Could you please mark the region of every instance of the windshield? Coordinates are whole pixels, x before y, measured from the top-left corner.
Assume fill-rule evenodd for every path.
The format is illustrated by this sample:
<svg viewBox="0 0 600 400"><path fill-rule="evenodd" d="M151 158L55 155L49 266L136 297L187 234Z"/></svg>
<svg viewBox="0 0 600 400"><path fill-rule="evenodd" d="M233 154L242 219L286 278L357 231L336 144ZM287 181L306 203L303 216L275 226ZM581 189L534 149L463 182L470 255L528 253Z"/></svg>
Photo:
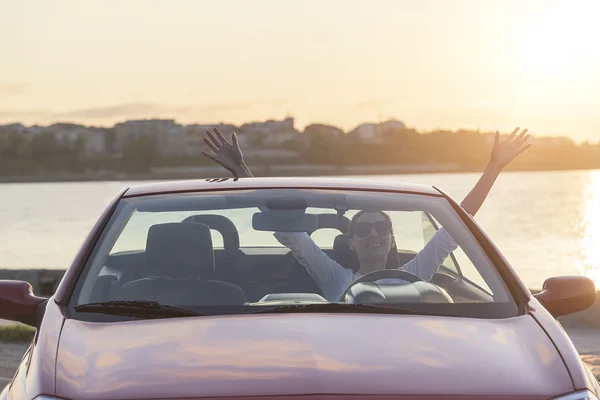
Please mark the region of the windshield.
<svg viewBox="0 0 600 400"><path fill-rule="evenodd" d="M122 199L96 246L77 284L70 306L120 301L149 302L196 311L203 314L222 314L254 312L264 307L287 307L310 304L368 304L459 316L487 317L516 314L516 306L494 266L462 221L443 197L416 194L334 190L262 189L148 196Z"/></svg>

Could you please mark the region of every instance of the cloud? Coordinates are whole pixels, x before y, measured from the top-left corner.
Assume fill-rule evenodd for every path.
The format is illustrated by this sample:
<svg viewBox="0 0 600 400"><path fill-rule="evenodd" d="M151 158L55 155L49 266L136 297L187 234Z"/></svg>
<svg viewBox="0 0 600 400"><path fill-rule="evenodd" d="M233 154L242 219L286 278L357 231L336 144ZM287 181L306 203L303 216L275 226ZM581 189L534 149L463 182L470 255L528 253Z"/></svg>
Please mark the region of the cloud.
<svg viewBox="0 0 600 400"><path fill-rule="evenodd" d="M43 117L49 115L49 111L45 110L0 110L0 118L32 118L32 117L36 118Z"/></svg>
<svg viewBox="0 0 600 400"><path fill-rule="evenodd" d="M358 102L351 105L350 104L350 108L355 109L371 109L375 108L382 107L390 103L390 100L385 98L373 98L375 99L371 99L363 101Z"/></svg>
<svg viewBox="0 0 600 400"><path fill-rule="evenodd" d="M111 106L93 107L75 110L53 114L59 118L84 118L100 119L120 117L128 118L133 116L167 114L179 114L186 113L191 110L187 107L177 107L173 108L153 103L127 103Z"/></svg>
<svg viewBox="0 0 600 400"><path fill-rule="evenodd" d="M62 118L94 119L117 118L131 118L137 116L178 115L192 115L199 112L225 112L246 109L256 106L270 105L271 106L280 106L286 103L284 99L274 99L266 100L262 99L254 101L244 101L225 103L208 104L197 106L171 107L155 103L128 103L102 107L93 107L54 114L55 117Z"/></svg>
<svg viewBox="0 0 600 400"><path fill-rule="evenodd" d="M281 107L285 105L287 101L286 99L278 98L274 99L263 99L251 101L246 101L234 102L218 104L210 104L204 105L199 107L199 111L222 112L233 111L238 110L249 109L256 106L264 106Z"/></svg>
<svg viewBox="0 0 600 400"><path fill-rule="evenodd" d="M188 107L169 107L153 103L126 103L110 106L92 107L59 112L50 110L35 109L27 110L0 110L0 118L31 118L54 119L99 119L122 118L132 118L140 116L156 116L160 114L186 114L193 110Z"/></svg>
<svg viewBox="0 0 600 400"><path fill-rule="evenodd" d="M229 112L248 109L261 106L282 107L287 103L286 99L275 98L277 99L263 99L222 103L214 103L192 106L178 106L174 107L151 102L125 103L106 106L90 107L65 111L57 111L40 109L8 110L0 110L0 117L5 119L32 118L48 120L82 120L91 119L95 120L110 119L122 119L149 118L170 116L174 117L187 116L193 116L204 113Z"/></svg>
<svg viewBox="0 0 600 400"><path fill-rule="evenodd" d="M25 92L27 84L23 83L13 83L11 84L0 84L0 97L6 96L17 95L22 93Z"/></svg>

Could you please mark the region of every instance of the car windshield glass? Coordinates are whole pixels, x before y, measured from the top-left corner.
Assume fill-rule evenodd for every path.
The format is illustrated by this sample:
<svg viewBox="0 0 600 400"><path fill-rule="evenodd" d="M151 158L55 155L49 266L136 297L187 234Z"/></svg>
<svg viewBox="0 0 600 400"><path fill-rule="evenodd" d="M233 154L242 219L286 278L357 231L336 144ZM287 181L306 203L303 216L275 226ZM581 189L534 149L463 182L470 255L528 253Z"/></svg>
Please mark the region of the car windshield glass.
<svg viewBox="0 0 600 400"><path fill-rule="evenodd" d="M336 190L258 189L146 196L122 199L92 253L71 298L72 309L87 309L78 306L94 303L123 302L151 303L194 311L198 314L253 313L267 306L282 310L286 307L320 304L377 305L382 307L463 316L512 315L516 313L516 305L496 269L465 224L444 197L423 194ZM339 310L335 308L311 307L306 310ZM117 308L110 305L95 310L107 310ZM363 308L363 313L374 308Z"/></svg>

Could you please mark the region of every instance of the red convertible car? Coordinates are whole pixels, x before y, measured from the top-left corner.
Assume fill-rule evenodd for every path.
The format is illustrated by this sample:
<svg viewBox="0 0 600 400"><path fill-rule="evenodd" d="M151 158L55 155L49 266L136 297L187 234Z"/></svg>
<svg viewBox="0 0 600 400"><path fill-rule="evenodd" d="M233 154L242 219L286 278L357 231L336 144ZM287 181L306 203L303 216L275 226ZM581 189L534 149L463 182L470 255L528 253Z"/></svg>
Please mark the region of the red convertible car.
<svg viewBox="0 0 600 400"><path fill-rule="evenodd" d="M20 321L37 328L36 334L11 382L2 391L0 399L224 399L228 398L387 399L598 399L600 388L555 317L583 310L595 302L594 282L582 276L548 278L541 292L532 295L503 256L470 215L441 190L429 186L376 183L367 180L254 178L235 180L222 179L158 183L127 188L120 192L99 218L52 298L36 297L27 281L0 281L0 318Z"/></svg>

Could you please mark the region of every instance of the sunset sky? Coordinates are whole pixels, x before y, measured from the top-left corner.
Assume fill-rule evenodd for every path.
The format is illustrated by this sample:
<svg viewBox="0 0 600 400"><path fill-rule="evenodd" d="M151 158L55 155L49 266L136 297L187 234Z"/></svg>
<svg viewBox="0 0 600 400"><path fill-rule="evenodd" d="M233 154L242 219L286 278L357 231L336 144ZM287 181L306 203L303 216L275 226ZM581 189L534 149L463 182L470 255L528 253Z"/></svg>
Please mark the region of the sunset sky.
<svg viewBox="0 0 600 400"><path fill-rule="evenodd" d="M100 0L0 0L0 122L50 123L58 120L108 126L121 120L137 118L174 118L183 123L242 122L295 115L299 129L311 122L331 123L350 130L360 122L396 118L419 130L471 128L511 131L514 126L527 127L536 135L568 135L577 140L600 141L600 1L596 0L436 0Z"/></svg>

